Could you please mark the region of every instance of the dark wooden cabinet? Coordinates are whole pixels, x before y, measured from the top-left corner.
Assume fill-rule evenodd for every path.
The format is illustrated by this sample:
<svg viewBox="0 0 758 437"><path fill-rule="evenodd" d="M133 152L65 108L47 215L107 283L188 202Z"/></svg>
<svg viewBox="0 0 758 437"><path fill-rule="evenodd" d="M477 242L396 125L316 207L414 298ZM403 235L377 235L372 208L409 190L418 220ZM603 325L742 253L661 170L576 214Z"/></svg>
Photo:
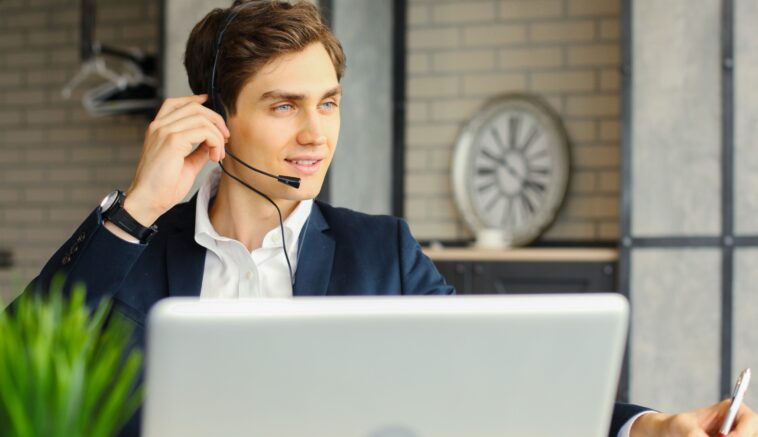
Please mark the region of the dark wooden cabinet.
<svg viewBox="0 0 758 437"><path fill-rule="evenodd" d="M513 294L607 292L616 291L616 251L609 249L519 249L499 252L465 249L427 251L441 273L451 285L455 287L459 294Z"/></svg>
<svg viewBox="0 0 758 437"><path fill-rule="evenodd" d="M8 268L12 267L12 261L11 252L9 251L4 250L0 249L0 268Z"/></svg>

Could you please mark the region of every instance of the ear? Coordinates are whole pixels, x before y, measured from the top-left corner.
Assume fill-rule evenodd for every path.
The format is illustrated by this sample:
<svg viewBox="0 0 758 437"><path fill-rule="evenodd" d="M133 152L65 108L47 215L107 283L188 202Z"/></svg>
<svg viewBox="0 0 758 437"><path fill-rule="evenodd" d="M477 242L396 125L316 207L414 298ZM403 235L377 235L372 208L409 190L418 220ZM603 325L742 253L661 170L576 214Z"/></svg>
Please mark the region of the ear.
<svg viewBox="0 0 758 437"><path fill-rule="evenodd" d="M209 97L203 105L204 106L218 113L223 118L225 122L227 121L226 112L224 106L218 97L218 93L216 92L214 93L209 93Z"/></svg>

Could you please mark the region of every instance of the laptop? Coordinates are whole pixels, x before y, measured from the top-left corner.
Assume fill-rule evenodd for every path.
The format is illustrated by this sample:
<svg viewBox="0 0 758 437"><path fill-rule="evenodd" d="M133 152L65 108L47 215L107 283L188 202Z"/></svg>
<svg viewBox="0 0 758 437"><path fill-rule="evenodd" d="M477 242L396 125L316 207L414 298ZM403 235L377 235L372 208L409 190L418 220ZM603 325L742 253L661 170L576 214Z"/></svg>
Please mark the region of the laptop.
<svg viewBox="0 0 758 437"><path fill-rule="evenodd" d="M598 437L607 435L622 361L628 322L628 302L618 294L561 295L523 296L371 297L331 297L253 300L207 300L171 298L160 301L149 313L145 403L142 434L148 437L185 436L268 436L389 437L531 436Z"/></svg>

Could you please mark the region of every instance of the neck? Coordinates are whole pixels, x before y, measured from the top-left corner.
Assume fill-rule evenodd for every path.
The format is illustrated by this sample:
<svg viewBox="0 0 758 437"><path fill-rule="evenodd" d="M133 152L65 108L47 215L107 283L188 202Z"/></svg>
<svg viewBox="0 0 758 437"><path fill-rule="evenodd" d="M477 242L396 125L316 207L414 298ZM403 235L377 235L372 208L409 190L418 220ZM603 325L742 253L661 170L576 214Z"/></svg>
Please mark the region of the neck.
<svg viewBox="0 0 758 437"><path fill-rule="evenodd" d="M268 232L280 225L279 216L274 206L266 199L222 173L217 194L209 212L209 218L215 230L221 235L240 241L250 251L260 248L264 237ZM294 210L299 202L294 200L272 199L279 208L284 221Z"/></svg>

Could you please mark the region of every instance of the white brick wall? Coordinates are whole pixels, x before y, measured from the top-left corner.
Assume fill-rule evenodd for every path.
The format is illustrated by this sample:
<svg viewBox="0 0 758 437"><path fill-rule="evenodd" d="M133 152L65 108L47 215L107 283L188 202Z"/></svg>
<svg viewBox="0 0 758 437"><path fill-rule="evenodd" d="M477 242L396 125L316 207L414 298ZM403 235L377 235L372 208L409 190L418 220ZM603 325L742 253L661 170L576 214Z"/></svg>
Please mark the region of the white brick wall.
<svg viewBox="0 0 758 437"><path fill-rule="evenodd" d="M618 237L620 73L620 47L619 0L409 0L408 57L407 61L406 214L416 238L451 240L471 237L453 204L449 173L452 149L460 128L488 98L503 92L532 92L542 95L562 116L572 141L573 174L567 200L556 222L543 238L547 240L612 240Z"/></svg>
<svg viewBox="0 0 758 437"><path fill-rule="evenodd" d="M0 248L13 251L14 268L0 271L0 299L7 300L24 286L41 268L43 264L105 195L115 187L126 188L132 176L142 143L142 136L149 119L130 117L92 119L86 114L79 99L83 90L100 82L87 81L70 100L63 100L60 89L79 69L79 34L80 4L79 0L1 0L0 5ZM103 43L118 47L135 46L154 54L158 45L158 3L148 0L121 1L115 0L98 0L96 37Z"/></svg>

